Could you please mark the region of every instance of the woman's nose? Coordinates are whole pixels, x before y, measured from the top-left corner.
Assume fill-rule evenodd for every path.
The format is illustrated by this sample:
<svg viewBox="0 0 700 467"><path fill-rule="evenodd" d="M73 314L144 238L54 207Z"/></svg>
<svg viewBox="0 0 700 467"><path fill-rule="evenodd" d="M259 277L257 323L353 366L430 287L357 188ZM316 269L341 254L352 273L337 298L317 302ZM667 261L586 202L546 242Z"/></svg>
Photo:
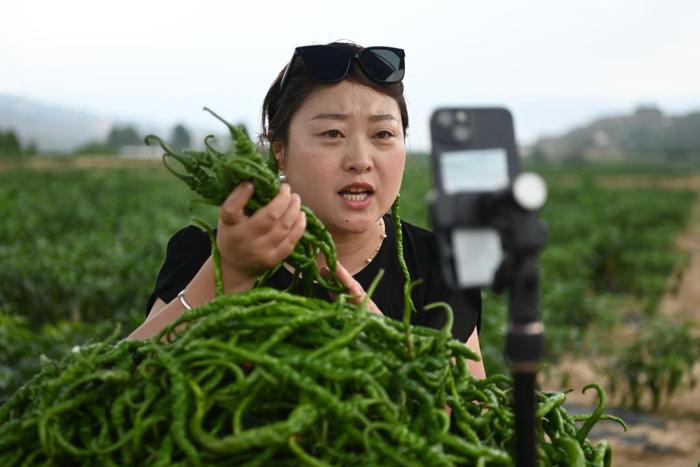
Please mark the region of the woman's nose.
<svg viewBox="0 0 700 467"><path fill-rule="evenodd" d="M370 143L361 138L354 138L348 146L344 161L344 166L345 170L361 173L365 173L371 171L373 166L372 155L372 148Z"/></svg>

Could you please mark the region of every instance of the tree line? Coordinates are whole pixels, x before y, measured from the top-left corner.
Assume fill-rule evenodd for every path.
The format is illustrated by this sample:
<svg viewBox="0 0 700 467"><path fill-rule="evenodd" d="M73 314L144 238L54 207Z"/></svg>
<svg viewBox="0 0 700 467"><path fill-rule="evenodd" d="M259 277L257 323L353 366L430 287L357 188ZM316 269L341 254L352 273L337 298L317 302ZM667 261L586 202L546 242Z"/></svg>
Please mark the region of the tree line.
<svg viewBox="0 0 700 467"><path fill-rule="evenodd" d="M37 150L35 144L30 141L27 145L22 145L21 141L13 129L0 129L0 157L19 157L36 155Z"/></svg>
<svg viewBox="0 0 700 467"><path fill-rule="evenodd" d="M92 141L77 149L75 154L119 154L125 146L140 146L144 145L144 137L134 126L128 125L117 125L112 128L104 140L100 141ZM172 129L167 141L172 147L178 151L190 147L192 142L189 130L182 124L176 124Z"/></svg>

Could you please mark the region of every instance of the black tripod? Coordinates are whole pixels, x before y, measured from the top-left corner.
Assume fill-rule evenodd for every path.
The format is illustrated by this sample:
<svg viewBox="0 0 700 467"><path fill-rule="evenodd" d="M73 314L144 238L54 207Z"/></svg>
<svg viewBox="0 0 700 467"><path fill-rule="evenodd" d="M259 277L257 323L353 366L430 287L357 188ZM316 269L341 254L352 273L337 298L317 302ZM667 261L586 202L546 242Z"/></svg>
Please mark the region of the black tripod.
<svg viewBox="0 0 700 467"><path fill-rule="evenodd" d="M505 356L509 363L513 378L515 410L516 464L519 467L536 467L535 408L535 387L537 370L542 356L544 333L544 327L539 315L539 272L537 264L537 255L546 242L546 230L534 211L526 211L514 205L506 209L509 221L499 229L506 258L494 284L495 290L506 288L510 289L509 304L509 325L506 335Z"/></svg>
<svg viewBox="0 0 700 467"><path fill-rule="evenodd" d="M535 380L543 349L544 327L539 315L539 274L537 262L537 255L546 242L546 228L539 219L535 208L526 209L521 206L526 203L517 201L512 188L495 193L462 194L435 197L431 205L431 212L439 241L441 259L448 283L458 293L464 293L462 288L456 284L454 266L456 261L469 261L469 258L454 258L454 249L450 244L450 235L453 229L468 227L487 227L495 230L500 237L504 258L494 278L492 289L498 293L509 290L509 324L506 337L505 355L510 365L514 385L516 457L516 466L521 467L536 467L535 404Z"/></svg>

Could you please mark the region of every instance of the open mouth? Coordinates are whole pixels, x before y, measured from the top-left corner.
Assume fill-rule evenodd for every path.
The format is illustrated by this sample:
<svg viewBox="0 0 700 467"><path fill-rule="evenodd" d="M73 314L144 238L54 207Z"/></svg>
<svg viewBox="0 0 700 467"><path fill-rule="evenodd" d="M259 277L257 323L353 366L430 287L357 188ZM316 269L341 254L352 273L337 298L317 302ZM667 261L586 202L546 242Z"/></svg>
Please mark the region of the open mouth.
<svg viewBox="0 0 700 467"><path fill-rule="evenodd" d="M359 184L355 185L351 185L347 186L337 193L340 195L346 200L353 202L359 202L367 200L374 192L371 186L363 184Z"/></svg>

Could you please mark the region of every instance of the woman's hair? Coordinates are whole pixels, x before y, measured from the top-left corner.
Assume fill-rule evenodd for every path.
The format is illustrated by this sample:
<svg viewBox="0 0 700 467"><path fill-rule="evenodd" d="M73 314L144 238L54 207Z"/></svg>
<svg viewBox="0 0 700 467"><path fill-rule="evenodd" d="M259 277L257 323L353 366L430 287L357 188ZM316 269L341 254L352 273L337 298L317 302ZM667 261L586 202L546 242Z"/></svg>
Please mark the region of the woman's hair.
<svg viewBox="0 0 700 467"><path fill-rule="evenodd" d="M271 144L275 142L286 142L291 119L298 109L314 91L328 85L314 80L306 70L301 60L298 56L289 65L290 69L287 75L285 87L281 90L279 85L286 69L282 69L266 94L262 109L262 133L260 137L261 141ZM398 105L402 121L404 136L408 127L408 117L406 104L403 94L404 87L402 82L386 85L378 84L367 78L355 60L351 60L350 70L344 79L369 87L394 99ZM329 44L354 54L363 48L353 43L345 42L334 42Z"/></svg>

